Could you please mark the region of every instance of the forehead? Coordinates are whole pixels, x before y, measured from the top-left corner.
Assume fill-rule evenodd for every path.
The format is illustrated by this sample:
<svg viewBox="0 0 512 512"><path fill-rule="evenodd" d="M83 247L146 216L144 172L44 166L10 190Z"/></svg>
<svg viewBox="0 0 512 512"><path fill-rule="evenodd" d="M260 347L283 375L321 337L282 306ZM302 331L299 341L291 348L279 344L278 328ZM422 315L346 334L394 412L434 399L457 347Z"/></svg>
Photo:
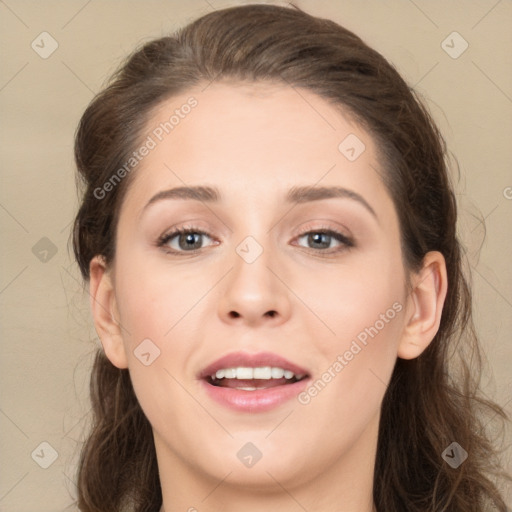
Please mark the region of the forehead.
<svg viewBox="0 0 512 512"><path fill-rule="evenodd" d="M150 141L151 149L139 162L126 200L141 202L161 189L176 186L204 184L213 184L238 192L267 197L275 192L299 185L341 185L357 189L365 188L367 194L379 193L382 183L379 174L381 167L374 142L367 132L352 120L341 107L335 106L308 90L294 88L280 84L215 83L203 85L167 100L158 106L151 114L140 140Z"/></svg>

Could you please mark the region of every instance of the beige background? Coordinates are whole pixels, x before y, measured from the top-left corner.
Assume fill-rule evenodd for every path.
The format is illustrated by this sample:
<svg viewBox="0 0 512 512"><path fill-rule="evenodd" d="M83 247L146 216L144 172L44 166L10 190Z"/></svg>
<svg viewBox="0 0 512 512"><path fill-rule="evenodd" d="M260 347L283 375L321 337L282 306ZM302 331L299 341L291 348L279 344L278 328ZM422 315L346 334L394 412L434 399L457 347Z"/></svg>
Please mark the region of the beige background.
<svg viewBox="0 0 512 512"><path fill-rule="evenodd" d="M8 512L63 511L71 502L77 445L87 426L87 390L90 359L96 339L89 317L88 304L68 248L69 228L77 206L72 149L74 130L85 107L123 57L141 42L167 33L196 16L235 3L218 0L90 1L41 1L0 0L1 54L2 75L0 81L2 187L0 193L0 220L2 231L0 289L2 342L1 349L0 423L1 439L0 510ZM489 0L451 2L394 0L385 1L299 0L295 3L313 14L331 18L353 30L392 61L408 82L424 95L460 165L461 179L458 188L461 210L460 227L473 270L477 326L487 352L489 371L484 377L485 391L512 413L510 363L512 359L511 225L512 209L512 2ZM455 30L470 46L457 59L448 55L440 45ZM45 30L59 43L55 52L44 60L30 45L35 40L41 52L50 49L48 36L38 36ZM37 463L51 462L52 449L41 444L47 441L59 456L46 470ZM447 43L459 52L464 41L450 36ZM484 234L484 218L487 237L480 252Z"/></svg>

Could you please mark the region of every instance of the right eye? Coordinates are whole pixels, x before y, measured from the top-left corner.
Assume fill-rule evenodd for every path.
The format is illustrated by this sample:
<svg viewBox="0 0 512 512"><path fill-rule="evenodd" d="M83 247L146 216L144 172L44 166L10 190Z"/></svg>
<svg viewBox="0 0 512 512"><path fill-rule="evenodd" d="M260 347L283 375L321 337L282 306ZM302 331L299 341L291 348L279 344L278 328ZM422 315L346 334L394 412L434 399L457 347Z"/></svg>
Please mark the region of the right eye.
<svg viewBox="0 0 512 512"><path fill-rule="evenodd" d="M179 228L163 235L158 242L158 246L165 249L169 248L173 253L196 252L203 248L203 240L205 237L210 240L213 240L207 233L199 229L191 228Z"/></svg>

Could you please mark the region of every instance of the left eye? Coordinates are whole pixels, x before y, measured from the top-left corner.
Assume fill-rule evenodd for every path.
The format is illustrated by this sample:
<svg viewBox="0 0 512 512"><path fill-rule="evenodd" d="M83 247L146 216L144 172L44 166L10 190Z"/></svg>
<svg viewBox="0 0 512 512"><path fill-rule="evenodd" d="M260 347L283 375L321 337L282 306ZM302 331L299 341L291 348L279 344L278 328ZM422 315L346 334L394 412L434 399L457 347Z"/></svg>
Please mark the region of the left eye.
<svg viewBox="0 0 512 512"><path fill-rule="evenodd" d="M298 244L301 246L316 249L332 249L331 243L336 242L338 246L343 245L348 246L352 245L351 241L346 237L340 233L334 231L327 230L323 231L310 231L299 236L298 239L306 239L306 245Z"/></svg>

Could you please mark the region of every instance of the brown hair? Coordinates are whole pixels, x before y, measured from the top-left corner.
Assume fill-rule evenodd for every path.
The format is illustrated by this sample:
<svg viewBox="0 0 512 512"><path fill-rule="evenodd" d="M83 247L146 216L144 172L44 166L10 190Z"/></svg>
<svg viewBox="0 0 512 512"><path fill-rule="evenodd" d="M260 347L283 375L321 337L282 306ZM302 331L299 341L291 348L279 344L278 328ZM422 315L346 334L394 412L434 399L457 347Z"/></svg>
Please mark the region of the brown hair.
<svg viewBox="0 0 512 512"><path fill-rule="evenodd" d="M440 327L434 340L420 357L412 360L398 359L382 405L374 481L374 499L378 512L460 511L507 510L494 479L499 476L509 478L502 470L486 426L491 418L508 418L502 408L481 396L479 389L481 355L471 317L471 295L463 274L461 250L456 234L456 201L448 179L445 144L424 105L388 61L355 35L332 21L310 16L299 9L264 5L248 5L215 11L196 20L172 36L150 41L128 58L107 87L87 107L76 134L75 159L86 191L74 225L74 247L76 258L85 280L89 280L89 264L94 255L103 255L108 263L114 259L117 216L130 178L126 178L99 200L95 194L127 160L145 135L143 130L155 107L172 96L217 79L248 82L269 81L309 90L348 112L372 134L385 160L383 179L393 199L399 217L405 266L409 269L418 269L427 251L440 251L446 259L449 286ZM92 431L82 450L78 476L78 507L85 512L116 512L129 509L138 512L158 510L162 499L151 427L135 397L128 371L115 368L100 349L96 356L91 379L91 396L94 413ZM467 460L455 470L442 460L442 451L455 440L469 453Z"/></svg>

